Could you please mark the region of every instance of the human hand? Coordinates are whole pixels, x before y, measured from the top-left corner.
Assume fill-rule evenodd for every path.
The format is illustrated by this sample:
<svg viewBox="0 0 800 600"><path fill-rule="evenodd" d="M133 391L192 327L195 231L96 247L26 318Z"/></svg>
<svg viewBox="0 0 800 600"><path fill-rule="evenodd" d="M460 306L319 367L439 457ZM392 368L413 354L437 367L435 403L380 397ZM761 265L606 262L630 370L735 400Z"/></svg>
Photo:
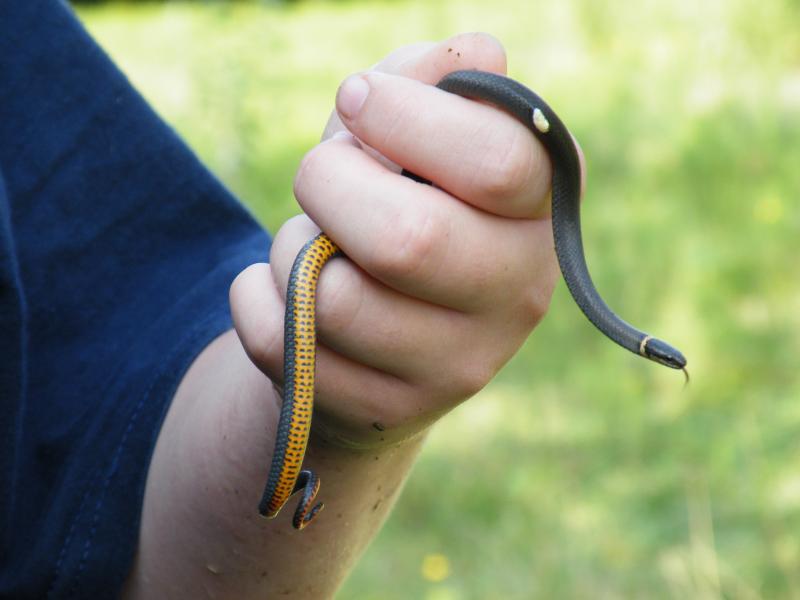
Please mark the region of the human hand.
<svg viewBox="0 0 800 600"><path fill-rule="evenodd" d="M505 72L503 48L490 36L468 33L437 44L424 44L402 49L370 71L349 78L337 93L337 115L329 121L324 141L307 154L297 174L294 191L306 214L286 222L275 238L269 264L253 265L240 274L231 288L231 307L239 340L231 331L221 336L199 355L181 382L161 430L148 474L137 558L124 591L124 599L181 596L330 598L384 519L414 461L423 433L430 423L483 387L518 348L547 309L558 272L548 216L550 167L544 151L524 127L503 112L432 87L447 72L467 68ZM263 373L279 384L282 376L284 295L291 264L299 249L320 227L340 245L348 259L334 259L323 269L317 295L319 341L314 429L304 462L321 476L325 512L301 534L289 528L290 509L271 520L260 519L256 511L274 443L280 398ZM400 165L436 184L428 187L400 175ZM370 90L361 104L357 88Z"/></svg>
<svg viewBox="0 0 800 600"><path fill-rule="evenodd" d="M422 44L397 51L374 69L348 78L337 93L337 108L324 133L325 140L306 155L295 178L295 195L306 214L286 222L275 237L269 265L255 265L239 276L232 289L231 302L237 330L250 359L275 382L282 380L282 322L284 296L292 262L300 247L322 228L341 247L349 260L333 260L323 271L318 288L318 332L317 395L314 428L330 439L354 447L378 447L413 436L441 415L482 388L518 348L547 309L557 275L548 210L550 167L545 151L525 127L497 109L438 90L430 85L451 71L469 68L505 73L505 55L499 43L485 34L465 34L438 44ZM434 182L434 186L421 185L401 175L399 165Z"/></svg>

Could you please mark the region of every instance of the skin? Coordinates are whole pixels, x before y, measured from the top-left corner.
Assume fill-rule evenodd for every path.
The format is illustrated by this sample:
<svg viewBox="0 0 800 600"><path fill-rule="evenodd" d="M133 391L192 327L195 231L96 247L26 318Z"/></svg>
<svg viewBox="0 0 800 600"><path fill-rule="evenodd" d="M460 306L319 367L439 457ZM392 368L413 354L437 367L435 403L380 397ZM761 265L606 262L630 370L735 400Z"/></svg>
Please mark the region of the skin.
<svg viewBox="0 0 800 600"><path fill-rule="evenodd" d="M430 424L485 386L519 347L547 310L558 272L548 216L550 167L544 150L518 122L496 109L439 91L431 86L450 70L469 68L505 73L505 53L496 39L484 34L464 34L442 42L403 47L369 71L347 78L338 91L335 111L318 146L306 155L296 174L295 194L305 214L288 221L277 233L268 264L254 264L239 275L231 287L230 300L236 329L219 337L198 356L181 383L161 431L148 474L137 555L122 598L331 598L385 519L415 461ZM305 462L321 476L324 510L309 528L299 533L290 527L294 497L275 520L260 519L256 510L267 473L278 418L283 348L284 295L294 254L322 227L349 257L335 259L323 270L318 289L318 372L314 425ZM399 175L399 164L437 184L423 186Z"/></svg>

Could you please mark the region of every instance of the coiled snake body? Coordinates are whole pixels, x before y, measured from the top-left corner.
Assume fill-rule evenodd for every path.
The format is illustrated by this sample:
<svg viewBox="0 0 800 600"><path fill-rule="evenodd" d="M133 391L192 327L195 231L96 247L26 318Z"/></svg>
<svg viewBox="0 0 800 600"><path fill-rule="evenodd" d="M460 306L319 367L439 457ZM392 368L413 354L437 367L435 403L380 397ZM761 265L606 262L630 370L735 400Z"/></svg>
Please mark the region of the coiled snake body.
<svg viewBox="0 0 800 600"><path fill-rule="evenodd" d="M572 297L589 320L607 337L628 350L670 368L685 370L687 362L682 353L665 342L636 329L618 317L601 298L590 277L584 256L580 222L581 167L578 152L569 131L551 108L536 94L518 82L500 75L478 71L457 71L444 77L436 87L464 97L488 102L511 114L531 131L547 150L552 166L552 225L556 252L560 268ZM310 430L314 390L314 359L315 351L314 300L317 278L326 261L340 253L339 248L322 232L307 244L297 256L290 276L286 304L285 326L284 397L269 477L258 511L268 518L274 517L292 494L302 490L303 494L293 518L294 528L301 529L317 515L323 504L313 504L320 481L310 470L300 470ZM426 181L405 171L405 175L420 181Z"/></svg>

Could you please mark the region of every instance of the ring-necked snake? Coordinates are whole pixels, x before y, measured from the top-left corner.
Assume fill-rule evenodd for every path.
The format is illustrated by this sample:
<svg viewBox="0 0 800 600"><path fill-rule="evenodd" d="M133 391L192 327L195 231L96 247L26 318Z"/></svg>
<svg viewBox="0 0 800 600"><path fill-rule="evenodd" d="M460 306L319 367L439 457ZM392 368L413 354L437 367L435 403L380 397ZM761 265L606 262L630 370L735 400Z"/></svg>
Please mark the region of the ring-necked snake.
<svg viewBox="0 0 800 600"><path fill-rule="evenodd" d="M507 112L526 126L546 149L552 165L552 226L556 252L561 271L572 297L589 320L604 334L622 347L665 366L686 371L686 360L681 352L663 341L639 331L619 318L601 298L590 277L584 256L580 223L581 168L578 152L572 137L562 121L538 95L516 81L500 75L477 71L457 71L446 76L437 84L437 88L471 99L487 102ZM339 248L322 232L305 245L296 258L289 280L285 319L284 397L269 476L258 511L268 518L274 517L292 494L302 490L303 494L293 519L294 528L301 529L318 514L323 504L313 505L320 481L310 470L300 471L310 430L314 390L315 341L314 306L317 279L326 261L340 253ZM404 175L425 183L429 182L404 170Z"/></svg>

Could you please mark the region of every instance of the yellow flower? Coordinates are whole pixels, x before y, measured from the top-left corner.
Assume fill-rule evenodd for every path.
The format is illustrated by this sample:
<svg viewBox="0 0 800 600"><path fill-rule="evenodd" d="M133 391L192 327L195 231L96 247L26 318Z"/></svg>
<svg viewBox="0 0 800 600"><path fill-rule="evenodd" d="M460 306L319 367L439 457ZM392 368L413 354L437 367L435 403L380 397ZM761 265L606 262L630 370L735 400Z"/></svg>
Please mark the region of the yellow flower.
<svg viewBox="0 0 800 600"><path fill-rule="evenodd" d="M422 561L421 570L422 577L427 581L436 583L445 580L450 574L450 566L449 559L442 554L434 553L425 556Z"/></svg>

